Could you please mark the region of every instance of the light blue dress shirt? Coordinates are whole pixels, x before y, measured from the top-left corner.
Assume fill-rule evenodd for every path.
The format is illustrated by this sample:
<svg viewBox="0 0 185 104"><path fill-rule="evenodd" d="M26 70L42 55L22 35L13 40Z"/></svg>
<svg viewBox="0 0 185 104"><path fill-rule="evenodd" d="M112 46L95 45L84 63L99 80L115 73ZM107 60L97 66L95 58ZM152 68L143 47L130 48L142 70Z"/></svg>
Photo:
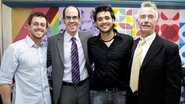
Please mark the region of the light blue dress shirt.
<svg viewBox="0 0 185 104"><path fill-rule="evenodd" d="M4 53L2 60L0 72L0 84L12 84L13 82L12 80L14 76L15 84L15 86L13 90L13 95L12 104L51 104L51 100L47 75L46 59L47 49L47 44L43 42L37 47L29 36L28 36L24 39L16 42L8 46Z"/></svg>

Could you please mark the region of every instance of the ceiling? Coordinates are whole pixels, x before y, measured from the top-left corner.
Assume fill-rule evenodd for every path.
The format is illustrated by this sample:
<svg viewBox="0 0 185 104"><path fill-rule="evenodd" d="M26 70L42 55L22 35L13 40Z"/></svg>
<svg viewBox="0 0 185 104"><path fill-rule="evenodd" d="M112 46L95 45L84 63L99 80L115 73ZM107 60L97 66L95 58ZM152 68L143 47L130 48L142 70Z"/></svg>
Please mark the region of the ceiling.
<svg viewBox="0 0 185 104"><path fill-rule="evenodd" d="M2 3L10 7L56 7L72 5L77 6L92 6L102 4L112 4L110 5L115 6L120 7L118 6L125 7L140 7L140 4L144 1L149 1L147 0L2 0ZM155 2L159 8L170 8L174 9L176 8L185 9L185 0L149 0Z"/></svg>
<svg viewBox="0 0 185 104"><path fill-rule="evenodd" d="M38 1L36 2L41 1L110 1L114 2L119 1L124 1L122 2L127 1L147 1L149 0L2 0L2 2L6 2L9 1L13 2L24 1L24 2L31 1ZM149 1L161 2L185 2L185 0L151 0Z"/></svg>

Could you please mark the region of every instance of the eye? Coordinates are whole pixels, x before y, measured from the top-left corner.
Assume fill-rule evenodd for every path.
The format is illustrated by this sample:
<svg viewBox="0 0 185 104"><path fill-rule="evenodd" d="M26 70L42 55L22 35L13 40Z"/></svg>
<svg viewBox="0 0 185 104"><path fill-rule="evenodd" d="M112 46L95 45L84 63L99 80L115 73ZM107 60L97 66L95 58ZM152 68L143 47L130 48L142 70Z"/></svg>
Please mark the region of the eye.
<svg viewBox="0 0 185 104"><path fill-rule="evenodd" d="M104 19L102 18L97 18L97 21L102 21Z"/></svg>
<svg viewBox="0 0 185 104"><path fill-rule="evenodd" d="M78 16L65 16L65 19L68 21L72 19L75 20L79 19L78 18Z"/></svg>
<svg viewBox="0 0 185 104"><path fill-rule="evenodd" d="M47 25L45 23L41 23L40 25L41 27L45 27Z"/></svg>
<svg viewBox="0 0 185 104"><path fill-rule="evenodd" d="M74 19L72 20L77 20L79 18L76 16L71 17Z"/></svg>
<svg viewBox="0 0 185 104"><path fill-rule="evenodd" d="M39 26L39 24L40 23L36 22L31 23L34 25L32 26Z"/></svg>
<svg viewBox="0 0 185 104"><path fill-rule="evenodd" d="M70 20L72 18L69 16L65 16L66 21L67 20Z"/></svg>
<svg viewBox="0 0 185 104"><path fill-rule="evenodd" d="M154 19L154 16L153 15L149 15L148 18L150 19Z"/></svg>
<svg viewBox="0 0 185 104"><path fill-rule="evenodd" d="M106 15L105 20L109 20L110 18L111 17L107 16Z"/></svg>
<svg viewBox="0 0 185 104"><path fill-rule="evenodd" d="M145 15L141 15L140 18L141 19L145 19L146 16Z"/></svg>
<svg viewBox="0 0 185 104"><path fill-rule="evenodd" d="M38 22L34 22L30 24L33 24L33 26L38 27L40 25L41 27L45 27L47 25L45 23L41 23L39 24Z"/></svg>

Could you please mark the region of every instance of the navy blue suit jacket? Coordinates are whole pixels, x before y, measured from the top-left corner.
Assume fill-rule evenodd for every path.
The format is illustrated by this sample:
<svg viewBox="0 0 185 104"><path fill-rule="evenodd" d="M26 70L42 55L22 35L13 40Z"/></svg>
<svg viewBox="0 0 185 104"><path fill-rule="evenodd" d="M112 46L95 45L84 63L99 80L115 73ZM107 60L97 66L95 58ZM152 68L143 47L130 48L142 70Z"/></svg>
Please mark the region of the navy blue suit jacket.
<svg viewBox="0 0 185 104"><path fill-rule="evenodd" d="M178 47L179 46L174 43L167 40L165 40L161 38L157 35L153 42L152 43L144 59L140 69L138 92L131 97L132 103L134 100L134 104L179 104L180 100L181 88L181 76L182 72L181 61L179 54L179 50ZM132 56L133 58L133 55L139 39L137 39L133 47ZM131 68L131 63L130 66Z"/></svg>

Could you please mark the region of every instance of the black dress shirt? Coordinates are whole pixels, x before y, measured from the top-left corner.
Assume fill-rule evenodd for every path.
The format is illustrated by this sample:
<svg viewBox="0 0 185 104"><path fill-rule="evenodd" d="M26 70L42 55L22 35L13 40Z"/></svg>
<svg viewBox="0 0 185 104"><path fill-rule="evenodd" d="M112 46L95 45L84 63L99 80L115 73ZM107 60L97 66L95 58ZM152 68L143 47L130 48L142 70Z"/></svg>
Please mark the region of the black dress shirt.
<svg viewBox="0 0 185 104"><path fill-rule="evenodd" d="M129 77L130 69L129 71L128 66L130 59L131 55L131 51L133 43L133 39L131 36L124 34L118 33L115 29L116 35L112 44L108 47L107 47L105 43L101 40L100 35L92 37L88 40L88 44L89 56L91 63L94 63L94 68L92 84L91 86L93 90L103 90L107 88L111 88L118 87L127 88L129 84Z"/></svg>

